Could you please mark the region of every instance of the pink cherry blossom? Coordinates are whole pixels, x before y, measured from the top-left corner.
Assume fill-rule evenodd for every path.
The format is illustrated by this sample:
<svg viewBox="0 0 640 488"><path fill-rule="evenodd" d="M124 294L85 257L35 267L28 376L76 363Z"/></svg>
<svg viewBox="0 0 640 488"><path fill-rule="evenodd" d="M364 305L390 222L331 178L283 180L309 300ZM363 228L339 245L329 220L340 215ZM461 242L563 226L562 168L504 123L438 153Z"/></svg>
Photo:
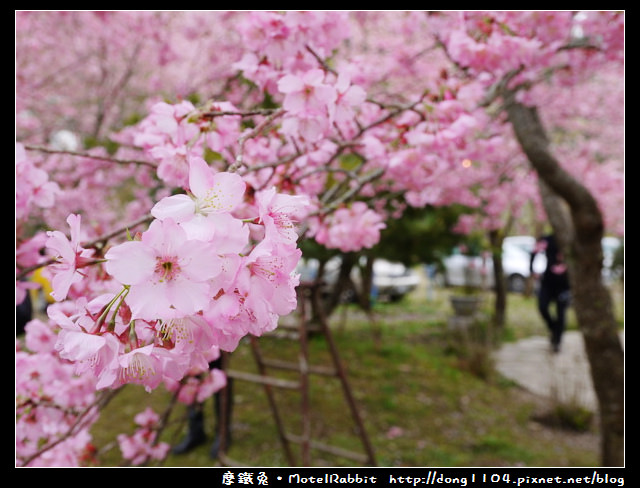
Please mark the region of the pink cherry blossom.
<svg viewBox="0 0 640 488"><path fill-rule="evenodd" d="M299 283L298 276L294 272L301 255L300 249L290 247L269 239L265 240L258 244L246 258L237 280L237 285L240 290L244 290L268 304L269 309L279 316L286 315L295 309L297 302L295 288Z"/></svg>
<svg viewBox="0 0 640 488"><path fill-rule="evenodd" d="M231 212L242 202L244 195L246 186L239 174L223 172L215 174L202 158L195 158L190 161L189 187L196 200L196 212L204 214L226 212Z"/></svg>
<svg viewBox="0 0 640 488"><path fill-rule="evenodd" d="M191 195L182 194L166 197L157 203L152 210L152 214L159 219L171 218L177 222L188 220L197 215L206 215L225 212L231 212L243 201L246 185L238 174L225 172L215 173L202 158L192 156L189 160L189 187Z"/></svg>
<svg viewBox="0 0 640 488"><path fill-rule="evenodd" d="M564 137L554 139L554 151L565 168L597 198L607 231L624 234L624 217L624 120L624 12L447 11L64 12L21 11L16 17L16 232L16 298L20 302L33 285L24 281L35 267L49 263L34 229L50 229L46 246L57 261L41 273L53 277L56 302L48 307L49 322L37 320L27 324L25 339L16 340L16 463L34 466L78 466L92 449L88 427L67 436L83 413L89 427L96 416L96 391L134 382L150 391L162 385L179 388L181 401L202 401L218 387L212 373L200 384L191 376L207 371L212 351L233 351L248 333L258 336L276 328L281 316L295 309L300 237L343 252L360 251L377 244L386 219L401 218L406 206L463 205L480 211L460 218L456 230L498 229L530 203L536 219L545 218L535 178L504 116L504 99L483 105L506 74L515 74L509 87L518 87L517 101L537 108L544 125ZM169 447L157 444L154 415L147 411L137 418L138 432L118 437L125 457L135 465L165 456ZM73 129L76 140L99 146L56 154L55 133ZM142 221L150 212L157 220L130 241L118 244L128 224ZM90 240L107 253L106 261L79 244ZM92 235L82 242L79 215ZM64 236L65 219L71 227L71 238Z"/></svg>
<svg viewBox="0 0 640 488"><path fill-rule="evenodd" d="M123 351L124 346L112 332L99 334L100 330L96 325L96 317L102 309L107 298L103 297L88 303L79 302L76 310L71 310L65 302L51 305L47 311L52 324L59 328L55 349L60 358L71 361L77 374L82 375L88 373L97 380L96 387L100 389L110 387L115 380L113 372L117 365L118 355Z"/></svg>
<svg viewBox="0 0 640 488"><path fill-rule="evenodd" d="M241 120L240 116L232 115L224 115L222 116L215 116L211 124L203 124L202 130L206 132L206 146L220 154L227 154L227 149L233 146L240 137L241 127ZM230 102L222 101L224 102L213 102L207 108L208 111L213 113L218 112L225 112L229 113L238 112L242 112Z"/></svg>
<svg viewBox="0 0 640 488"><path fill-rule="evenodd" d="M256 294L238 289L224 293L217 297L216 301L208 309L204 311L204 315L211 325L221 349L227 351L233 351L238 345L239 340L248 335L261 336L266 332L274 330L277 326L278 316L264 299Z"/></svg>
<svg viewBox="0 0 640 488"><path fill-rule="evenodd" d="M228 213L212 213L207 215L200 214L189 220L180 223L180 226L184 229L189 239L195 239L209 242L216 252L219 257L226 256L230 254L239 254L244 252L250 245L250 230L246 222Z"/></svg>
<svg viewBox="0 0 640 488"><path fill-rule="evenodd" d="M354 112L354 108L358 106L364 102L366 98L366 91L360 86L351 84L351 76L342 71L339 75L335 85L337 95L335 104L329 106L331 117L336 123L342 123L353 119Z"/></svg>
<svg viewBox="0 0 640 488"><path fill-rule="evenodd" d="M246 256L242 258L232 286L220 290L208 308L202 312L209 324L221 350L234 350L242 336L249 334L260 336L276 327L279 316L289 314L297 305L295 288L299 283L299 278L295 271L301 252L290 245L268 239L261 242Z"/></svg>
<svg viewBox="0 0 640 488"><path fill-rule="evenodd" d="M191 154L187 147L182 145L178 146L166 145L150 148L148 151L152 157L160 161L157 170L158 177L169 185L180 186L185 186L188 175L188 161Z"/></svg>
<svg viewBox="0 0 640 488"><path fill-rule="evenodd" d="M34 207L49 208L53 206L56 196L60 194L61 190L58 184L54 181L50 181L47 172L42 169L37 167L27 155L23 144L17 142L15 147L16 167L16 220L20 222L26 219Z"/></svg>
<svg viewBox="0 0 640 488"><path fill-rule="evenodd" d="M174 105L163 102L155 104L151 109L149 116L136 127L133 137L133 142L143 148L154 159L159 161L158 176L167 183L179 186L185 186L188 178L188 161L191 156L198 155L202 149L202 141L198 144L189 144L199 133L199 128L195 125L186 122L186 117L195 107L190 102L184 101Z"/></svg>
<svg viewBox="0 0 640 488"><path fill-rule="evenodd" d="M34 467L60 467L81 466L83 462L83 457L92 440L89 430L98 417L97 409L91 407L96 397L96 378L92 375L77 375L73 364L60 358L51 347L51 342L58 329L52 322L32 321L25 329L26 343L34 347L33 351L16 350L16 465ZM44 447L49 447L45 452L37 453ZM75 424L75 432L70 430Z"/></svg>
<svg viewBox="0 0 640 488"><path fill-rule="evenodd" d="M323 220L315 234L316 240L330 248L337 248L344 252L354 251L374 246L380 240L380 231L386 227L382 216L371 209L363 202L357 201L347 207L340 208Z"/></svg>
<svg viewBox="0 0 640 488"><path fill-rule="evenodd" d="M295 54L295 48L291 51L290 42L292 29L287 24L286 17L274 12L270 12L257 11L251 13L249 17L239 24L239 28L243 35L243 39L251 49L260 50L268 49L270 57L276 60L280 60L288 54Z"/></svg>
<svg viewBox="0 0 640 488"><path fill-rule="evenodd" d="M325 135L329 133L331 128L329 119L323 115L307 112L303 112L293 116L285 117L282 123L282 133L287 136L298 139L303 142L311 144L317 144Z"/></svg>
<svg viewBox="0 0 640 488"><path fill-rule="evenodd" d="M221 271L221 265L213 248L206 242L188 239L184 230L171 219L161 221L157 220L151 223L148 230L143 233L140 241L129 241L113 247L105 254L107 271L122 284L130 287L126 298L134 317L152 320L196 313L204 307L210 299L211 287L209 281L217 276Z"/></svg>
<svg viewBox="0 0 640 488"><path fill-rule="evenodd" d="M21 268L33 267L44 261L45 258L41 255L40 250L45 247L47 236L45 232L38 232L32 237L16 245L16 276L18 275ZM24 301L29 290L38 289L41 285L30 281L16 280L16 306Z"/></svg>
<svg viewBox="0 0 640 488"><path fill-rule="evenodd" d="M66 218L71 230L71 240L69 241L66 236L59 231L53 231L47 232L48 238L46 244L47 248L53 251L53 255L57 262L49 268L53 274L52 285L53 290L51 295L55 300L60 301L65 299L72 285L82 280L82 273L78 270L89 263L94 253L93 250L85 249L80 245L81 231L80 227L81 221L81 216L73 214Z"/></svg>
<svg viewBox="0 0 640 488"><path fill-rule="evenodd" d="M31 237L25 240L17 245L16 252L16 262L19 266L26 267L30 267L41 263L46 259L40 254L40 250L46 246L47 236L45 232L37 232Z"/></svg>
<svg viewBox="0 0 640 488"><path fill-rule="evenodd" d="M177 400L186 405L191 405L195 403L203 403L227 385L227 378L223 371L216 369L209 370L208 368L203 370L195 370L190 372L191 375L182 380L181 382L165 380L165 385L170 392L178 392Z"/></svg>
<svg viewBox="0 0 640 488"><path fill-rule="evenodd" d="M160 422L160 417L149 407L144 411L139 413L134 417L134 421L139 427L134 434L130 436L123 434L117 436L118 443L124 459L130 460L132 465L140 465L146 462L154 459L159 460L164 459L167 455L171 446L164 442L157 442L157 433L155 430Z"/></svg>
<svg viewBox="0 0 640 488"><path fill-rule="evenodd" d="M258 221L265 226L266 237L294 245L298 237L296 230L296 224L302 220L310 204L309 198L303 195L298 195L294 196L276 192L275 188L261 191L256 194L256 201L258 209Z"/></svg>
<svg viewBox="0 0 640 488"><path fill-rule="evenodd" d="M242 73L247 79L251 79L254 83L267 93L277 93L277 83L280 75L270 67L261 61L258 55L252 52L248 52L243 55L241 59L233 64L233 67Z"/></svg>
<svg viewBox="0 0 640 488"><path fill-rule="evenodd" d="M283 108L288 111L290 116L283 121L283 132L293 135L297 133L305 140L316 141L329 129L330 125L328 117L329 113L334 112L334 105L337 98L337 92L335 87L324 83L324 72L319 69L312 69L300 76L292 74L286 75L278 81L279 91L285 94Z"/></svg>
<svg viewBox="0 0 640 488"><path fill-rule="evenodd" d="M184 376L186 372L194 369L201 370L207 369L212 355L212 350L218 351L218 346L215 335L211 329L210 325L200 314L187 317L177 318L159 323L156 332L157 342L162 344L164 351L158 350L154 351L163 364L164 380L168 381L172 378L177 382Z"/></svg>
<svg viewBox="0 0 640 488"><path fill-rule="evenodd" d="M332 86L324 83L324 72L319 69L314 69L305 73L301 76L295 75L285 75L278 83L278 87L281 92L285 94L283 105L285 109L293 114L308 112L315 112L327 110L337 99L337 94L336 89Z"/></svg>
<svg viewBox="0 0 640 488"><path fill-rule="evenodd" d="M25 346L31 351L39 353L47 353L55 351L55 347L57 336L51 326L39 319L33 319L25 325Z"/></svg>
<svg viewBox="0 0 640 488"><path fill-rule="evenodd" d="M112 389L129 383L131 383L143 385L147 391L151 391L157 387L162 381L163 377L162 364L159 358L153 354L155 346L150 344L119 355L117 361L117 366L112 362L114 382L109 385Z"/></svg>

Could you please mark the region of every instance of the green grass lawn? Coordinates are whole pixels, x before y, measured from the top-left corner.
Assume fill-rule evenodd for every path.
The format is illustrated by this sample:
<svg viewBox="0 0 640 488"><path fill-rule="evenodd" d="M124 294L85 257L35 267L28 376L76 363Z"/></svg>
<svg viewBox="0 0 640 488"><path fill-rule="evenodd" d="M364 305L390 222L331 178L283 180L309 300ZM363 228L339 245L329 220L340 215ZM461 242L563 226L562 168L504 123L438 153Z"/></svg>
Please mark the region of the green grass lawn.
<svg viewBox="0 0 640 488"><path fill-rule="evenodd" d="M375 304L373 320L352 306L340 308L331 318L331 329L378 466L428 466L432 467L485 466L598 466L598 440L597 426L583 432L554 429L534 420L551 407L544 400L531 395L492 371L490 349L483 343L464 343L446 327L450 311L447 300L448 290L439 290L430 298L421 289L401 302ZM244 466L288 466L263 386L253 383L235 380L232 422L233 443L227 455ZM314 440L360 453L364 450L337 378L312 375L309 389L311 429ZM132 416L149 405L162 414L171 398L162 388L150 394L135 386L128 386L107 406L93 432L97 446L114 446L115 435L123 429L133 431ZM533 297L509 295L507 322L501 340L515 340L532 335L545 334ZM301 394L297 391L276 390L275 394L279 411L288 431L299 435L302 423ZM258 341L265 357L297 360L299 342L264 337ZM219 461L210 459L208 443L185 455L170 455L161 466L220 466ZM184 405L178 405L172 413L161 439L175 445L184 433ZM230 357L230 367L237 371L256 372L256 367L249 343L245 341ZM309 339L309 356L311 365L326 365L330 363L326 341L320 334ZM355 461L312 449L311 456L313 466L356 466ZM122 463L116 447L101 454L102 465L116 466ZM205 404L207 430L211 437L214 426L212 399ZM570 311L569 328L575 328L575 315ZM293 453L300 460L300 446L293 444ZM489 296L485 303L489 315L492 301ZM273 373L282 378L288 375Z"/></svg>

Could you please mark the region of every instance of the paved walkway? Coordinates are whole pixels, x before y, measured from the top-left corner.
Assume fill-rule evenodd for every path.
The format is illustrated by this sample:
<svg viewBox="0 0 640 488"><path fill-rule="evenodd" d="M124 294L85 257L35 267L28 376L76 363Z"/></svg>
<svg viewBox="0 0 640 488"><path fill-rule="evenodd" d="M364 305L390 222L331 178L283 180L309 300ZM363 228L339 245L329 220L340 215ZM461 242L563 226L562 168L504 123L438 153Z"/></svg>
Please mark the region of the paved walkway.
<svg viewBox="0 0 640 488"><path fill-rule="evenodd" d="M563 403L576 402L595 412L597 408L597 403L591 380L589 365L585 354L582 334L576 331L568 331L563 335L562 349L557 355L550 352L549 341L547 337L531 337L515 343L505 344L496 354L496 367L501 374L533 393L543 396L557 399ZM621 332L621 340L624 348L624 332Z"/></svg>

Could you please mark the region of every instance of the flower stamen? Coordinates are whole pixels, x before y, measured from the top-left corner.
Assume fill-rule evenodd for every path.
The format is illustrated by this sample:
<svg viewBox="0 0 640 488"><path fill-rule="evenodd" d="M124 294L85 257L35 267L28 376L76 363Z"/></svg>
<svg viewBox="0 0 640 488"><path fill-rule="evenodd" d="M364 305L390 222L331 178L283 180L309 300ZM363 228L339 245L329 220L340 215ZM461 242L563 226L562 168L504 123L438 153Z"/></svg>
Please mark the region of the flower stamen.
<svg viewBox="0 0 640 488"><path fill-rule="evenodd" d="M180 266L176 257L162 257L158 256L156 259L155 273L159 276L159 282L170 281L180 274Z"/></svg>

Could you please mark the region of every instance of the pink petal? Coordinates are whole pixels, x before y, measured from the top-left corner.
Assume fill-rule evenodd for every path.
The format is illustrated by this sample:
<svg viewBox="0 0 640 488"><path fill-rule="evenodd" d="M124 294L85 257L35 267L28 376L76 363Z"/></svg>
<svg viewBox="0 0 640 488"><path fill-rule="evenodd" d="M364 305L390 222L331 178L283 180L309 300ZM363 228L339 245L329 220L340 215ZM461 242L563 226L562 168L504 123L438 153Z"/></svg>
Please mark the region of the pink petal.
<svg viewBox="0 0 640 488"><path fill-rule="evenodd" d="M222 263L207 242L191 240L184 243L179 250L180 254L179 263L181 268L181 272L189 279L196 281L205 281L215 277L222 271Z"/></svg>
<svg viewBox="0 0 640 488"><path fill-rule="evenodd" d="M151 249L144 244L138 241L132 241L123 243L112 248L104 255L107 260L106 267L107 272L116 278L117 280L126 285L138 284L148 279L153 273L155 268L156 262L155 256Z"/></svg>
<svg viewBox="0 0 640 488"><path fill-rule="evenodd" d="M67 217L67 222L70 227L70 231L71 239L72 244L79 244L81 237L81 232L80 228L81 222L81 215L71 214Z"/></svg>
<svg viewBox="0 0 640 488"><path fill-rule="evenodd" d="M61 231L51 231L47 232L48 238L46 242L46 247L54 251L56 255L61 257L67 263L75 263L75 252L72 248L70 243L66 236Z"/></svg>
<svg viewBox="0 0 640 488"><path fill-rule="evenodd" d="M70 268L54 275L51 281L51 285L53 290L50 294L56 301L61 301L65 299L71 286L75 283L81 280L81 276L75 272L75 268Z"/></svg>
<svg viewBox="0 0 640 488"><path fill-rule="evenodd" d="M204 197L211 186L213 186L213 170L209 167L204 159L197 157L191 157L189 160L189 186L191 191L196 197L200 198Z"/></svg>
<svg viewBox="0 0 640 488"><path fill-rule="evenodd" d="M162 220L170 218L177 222L180 222L188 220L194 216L195 210L195 203L192 198L184 194L179 194L164 198L155 204L150 213L157 219Z"/></svg>
<svg viewBox="0 0 640 488"><path fill-rule="evenodd" d="M201 283L185 280L180 280L172 282L167 285L166 294L168 300L175 309L187 315L193 314L198 312L206 306L210 300L210 286L206 283Z"/></svg>
<svg viewBox="0 0 640 488"><path fill-rule="evenodd" d="M324 74L323 70L319 69L312 69L304 74L303 79L305 84L318 85L322 82L324 78Z"/></svg>
<svg viewBox="0 0 640 488"><path fill-rule="evenodd" d="M68 332L64 337L60 354L63 358L75 361L82 361L92 357L106 344L106 340L101 336L93 335L82 332Z"/></svg>
<svg viewBox="0 0 640 488"><path fill-rule="evenodd" d="M301 91L304 87L303 81L298 77L294 75L287 75L278 80L278 88L280 92L285 93L291 93Z"/></svg>
<svg viewBox="0 0 640 488"><path fill-rule="evenodd" d="M164 295L164 287L160 288L153 283L149 282L144 282L131 288L127 296L127 302L131 309L133 318L149 320L154 320L160 318L169 318L170 312L170 307Z"/></svg>
<svg viewBox="0 0 640 488"><path fill-rule="evenodd" d="M246 185L244 181L238 174L222 172L224 173L218 173L213 176L213 183L207 190L205 195L199 198L198 204L204 213L230 212L243 202Z"/></svg>

